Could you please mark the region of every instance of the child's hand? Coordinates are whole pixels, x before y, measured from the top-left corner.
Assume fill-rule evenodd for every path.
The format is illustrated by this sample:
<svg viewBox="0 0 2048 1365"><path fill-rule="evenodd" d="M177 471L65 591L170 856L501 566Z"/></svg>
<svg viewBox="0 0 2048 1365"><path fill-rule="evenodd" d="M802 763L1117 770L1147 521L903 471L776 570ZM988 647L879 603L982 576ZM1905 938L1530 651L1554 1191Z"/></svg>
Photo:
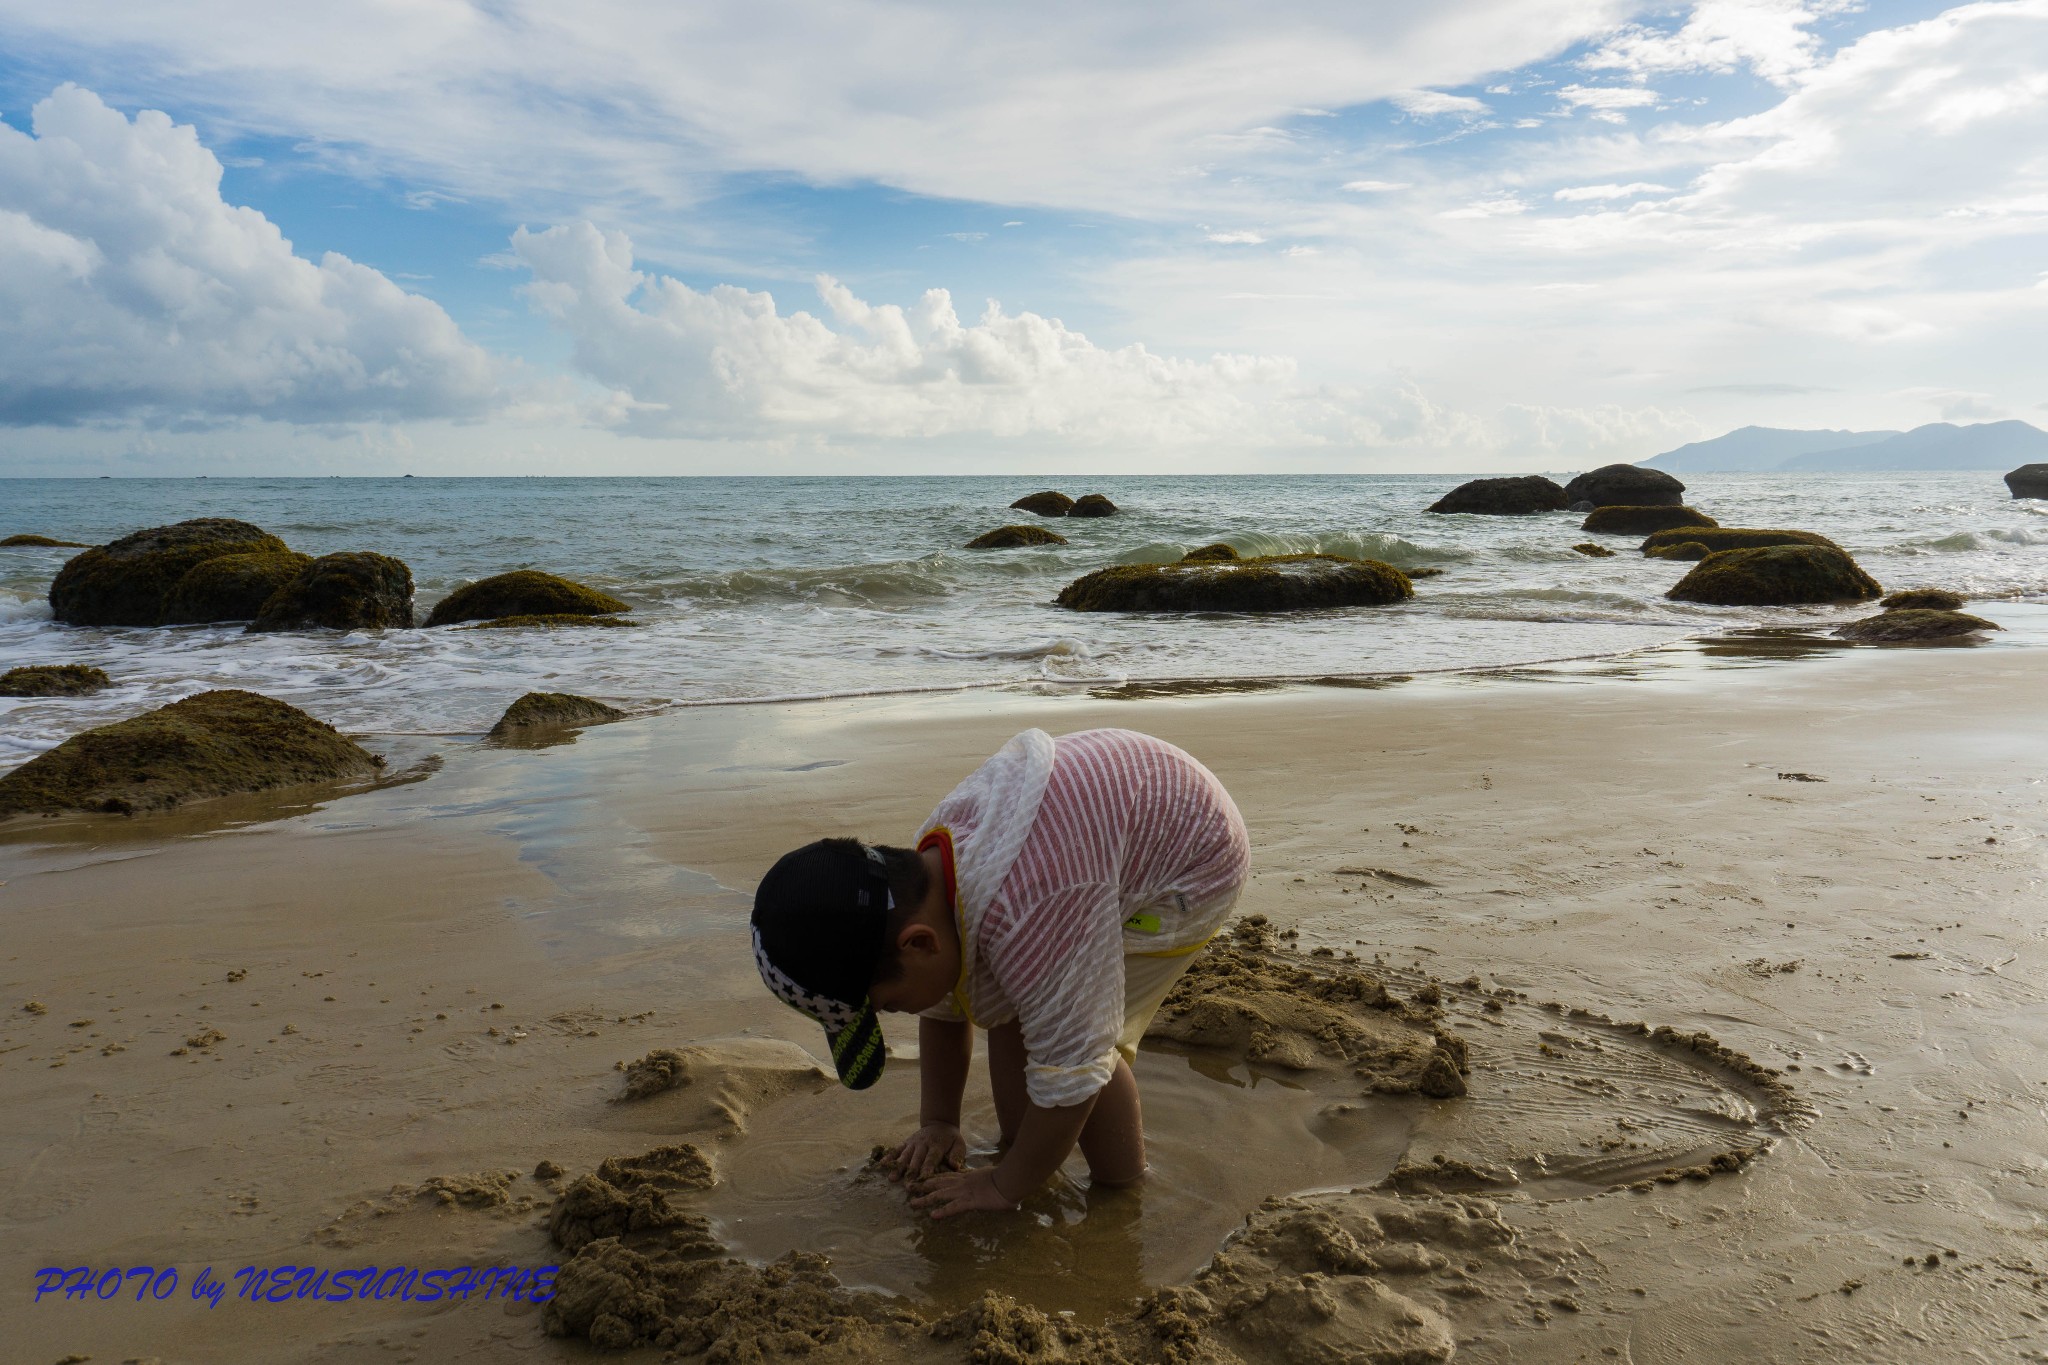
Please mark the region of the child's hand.
<svg viewBox="0 0 2048 1365"><path fill-rule="evenodd" d="M914 1186L915 1196L911 1201L912 1207L927 1211L935 1221L957 1214L976 1210L997 1211L1013 1211L1020 1206L1001 1191L997 1184L994 1167L981 1167L972 1170L943 1172Z"/></svg>
<svg viewBox="0 0 2048 1365"><path fill-rule="evenodd" d="M893 1182L925 1180L940 1171L956 1171L965 1166L966 1146L962 1133L957 1126L945 1123L927 1123L914 1133L896 1149L882 1157L883 1164L890 1168L889 1179Z"/></svg>

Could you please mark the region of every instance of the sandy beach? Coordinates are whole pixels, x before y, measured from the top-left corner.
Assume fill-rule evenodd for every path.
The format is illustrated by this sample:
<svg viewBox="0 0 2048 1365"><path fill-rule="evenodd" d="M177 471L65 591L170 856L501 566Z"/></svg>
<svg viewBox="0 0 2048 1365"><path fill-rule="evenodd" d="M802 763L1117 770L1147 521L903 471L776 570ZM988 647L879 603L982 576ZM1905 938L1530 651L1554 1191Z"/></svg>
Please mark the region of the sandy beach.
<svg viewBox="0 0 2048 1365"><path fill-rule="evenodd" d="M239 1300L241 1267L552 1266L570 1259L548 1232L556 1196L603 1161L688 1142L710 1174L671 1183L713 1250L759 1266L804 1251L869 1298L826 1331L732 1312L704 1359L1095 1359L1580 1361L1934 1361L2048 1359L2048 1011L2043 1008L2048 739L2040 724L2040 649L1854 650L1792 661L1693 656L1349 687L1122 696L983 693L693 709L590 730L551 748L487 748L472 737L371 739L401 780L318 800L217 802L166 818L13 824L0 833L0 1097L9 1359L179 1362L585 1360L602 1353L544 1332L544 1309L525 1301ZM1154 1176L1135 1196L1091 1195L1079 1173L1016 1215L931 1227L864 1164L915 1119L914 1033L889 1020L897 1059L876 1091L854 1096L824 1082L815 1030L760 989L741 931L755 878L779 851L822 832L901 840L955 781L1022 727L1144 729L1195 752L1233 792L1253 833L1254 875L1240 906L1303 971L1368 974L1467 1048L1466 1096L1369 1093L1350 1072L1293 1068L1164 1041L1140 1055ZM152 1269L110 1296L34 1295L43 1268ZM625 1065L664 1047L682 1052L674 1087L624 1103ZM969 1126L993 1139L985 1080L975 1075ZM205 1268L227 1289L214 1307L189 1291ZM181 1279L161 1301L145 1288L168 1265Z"/></svg>

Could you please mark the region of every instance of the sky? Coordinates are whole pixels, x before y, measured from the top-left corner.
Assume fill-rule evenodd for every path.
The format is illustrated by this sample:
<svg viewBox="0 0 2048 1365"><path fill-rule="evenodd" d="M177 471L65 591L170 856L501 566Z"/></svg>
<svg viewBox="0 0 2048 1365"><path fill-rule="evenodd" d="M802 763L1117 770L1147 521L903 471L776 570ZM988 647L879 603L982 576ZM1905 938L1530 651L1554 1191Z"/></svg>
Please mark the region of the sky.
<svg viewBox="0 0 2048 1365"><path fill-rule="evenodd" d="M1392 0L1160 6L1053 0L1026 7L888 0L583 0L332 0L316 9L235 0L0 0L0 476L258 474L1342 473L1570 470L1644 457L1744 425L1870 429L2048 417L2048 0L1939 5L1843 0Z"/></svg>

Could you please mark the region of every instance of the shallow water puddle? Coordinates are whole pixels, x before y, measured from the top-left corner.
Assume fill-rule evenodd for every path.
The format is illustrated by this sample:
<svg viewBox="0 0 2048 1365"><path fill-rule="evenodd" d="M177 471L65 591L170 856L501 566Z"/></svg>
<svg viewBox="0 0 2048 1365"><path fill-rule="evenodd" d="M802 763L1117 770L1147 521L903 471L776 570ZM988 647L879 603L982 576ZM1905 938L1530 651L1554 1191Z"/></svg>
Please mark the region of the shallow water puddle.
<svg viewBox="0 0 2048 1365"><path fill-rule="evenodd" d="M951 1311L995 1288L1046 1311L1098 1322L1145 1290L1182 1280L1201 1267L1250 1210L1270 1196L1326 1186L1372 1184L1393 1170L1408 1146L1419 1100L1405 1096L1356 1097L1338 1077L1292 1078L1215 1058L1146 1048L1136 1065L1146 1117L1151 1175L1138 1190L1090 1190L1079 1157L1017 1217L965 1216L937 1223L908 1207L905 1192L865 1162L873 1144L898 1140L915 1127L915 1067L900 1060L877 1089L856 1096L837 1088L787 1100L760 1114L752 1133L723 1146L717 1157L719 1182L700 1206L736 1255L768 1261L795 1247L825 1254L846 1284L894 1293ZM984 1095L967 1117L974 1165L991 1161L996 1123Z"/></svg>

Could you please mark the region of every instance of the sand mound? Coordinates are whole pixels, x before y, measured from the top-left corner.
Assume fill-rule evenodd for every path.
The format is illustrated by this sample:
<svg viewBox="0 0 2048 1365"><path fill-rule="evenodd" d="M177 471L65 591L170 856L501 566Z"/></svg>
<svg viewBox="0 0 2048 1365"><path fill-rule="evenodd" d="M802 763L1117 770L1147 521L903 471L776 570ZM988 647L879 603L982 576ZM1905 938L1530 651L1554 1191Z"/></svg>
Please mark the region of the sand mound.
<svg viewBox="0 0 2048 1365"><path fill-rule="evenodd" d="M679 1049L658 1048L629 1064L621 1063L625 1084L614 1102L651 1111L638 1121L668 1132L717 1128L743 1133L752 1112L791 1094L814 1093L833 1084L834 1076L798 1045L780 1040L741 1038L712 1041Z"/></svg>
<svg viewBox="0 0 2048 1365"><path fill-rule="evenodd" d="M1255 915L1238 922L1228 939L1218 941L1199 957L1168 995L1146 1036L1251 1062L1297 1070L1348 1068L1371 1093L1415 1093L1446 1099L1465 1093L1466 1049L1463 1040L1442 1030L1441 994L1429 986L1405 1002L1392 996L1378 976L1361 968L1321 969L1275 954L1266 917Z"/></svg>
<svg viewBox="0 0 2048 1365"><path fill-rule="evenodd" d="M574 1252L596 1240L633 1233L684 1231L693 1239L709 1237L704 1219L679 1208L670 1200L673 1195L709 1188L714 1182L711 1164L702 1151L690 1144L658 1147L636 1158L606 1158L592 1175L581 1177L564 1190L549 1214L549 1235L566 1251Z"/></svg>

